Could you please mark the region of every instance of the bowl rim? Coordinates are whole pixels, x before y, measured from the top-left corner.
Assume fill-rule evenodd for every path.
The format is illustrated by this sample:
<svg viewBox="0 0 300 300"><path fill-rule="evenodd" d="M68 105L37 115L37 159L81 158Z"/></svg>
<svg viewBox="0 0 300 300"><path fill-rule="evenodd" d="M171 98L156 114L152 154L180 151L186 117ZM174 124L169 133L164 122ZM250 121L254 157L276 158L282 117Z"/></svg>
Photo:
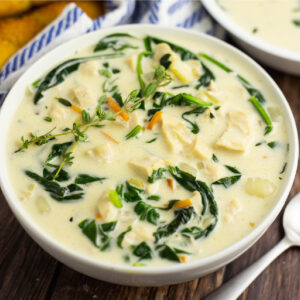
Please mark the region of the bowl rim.
<svg viewBox="0 0 300 300"><path fill-rule="evenodd" d="M238 38L247 44L262 51L281 58L300 63L300 53L291 50L285 49L267 42L251 34L240 26L239 27L238 23L231 19L227 13L223 11L219 5L217 4L216 0L201 0L203 5L216 21L230 33Z"/></svg>
<svg viewBox="0 0 300 300"><path fill-rule="evenodd" d="M242 59L265 79L272 87L280 99L280 104L285 110L289 119L291 129L290 136L290 155L288 167L286 173L285 186L282 187L280 196L277 202L262 221L249 233L230 246L212 255L188 262L183 264L162 266L148 266L144 268L139 268L131 266L113 264L96 258L91 258L86 254L79 253L59 242L38 227L38 223L31 219L28 213L23 214L24 209L22 209L18 199L10 185L10 181L7 172L5 155L0 155L0 165L5 165L4 172L0 172L0 186L7 202L14 214L25 230L38 244L42 248L56 258L58 256L68 256L74 261L109 271L116 271L120 273L145 275L170 274L176 272L193 270L208 266L238 252L238 256L251 246L257 237L267 229L278 215L286 200L292 186L296 172L299 152L298 145L298 137L297 130L294 118L288 103L283 94L272 78L268 75L266 71L251 58L240 50L214 37L201 33L181 28L171 28L167 26L132 24L134 25L124 25L111 28L103 29L80 36L65 43L55 48L37 60L16 82L8 94L4 102L0 111L0 128L4 128L6 112L9 108L14 106L12 99L18 88L26 80L26 76L33 70L44 63L54 54L65 47L75 44L80 45L85 44L84 41L122 30L139 30L143 31L156 30L162 30L170 33L193 36L197 39L203 39L216 44L223 49L237 55ZM64 55L60 55L54 62L51 60L51 66L59 62ZM6 153L4 143L0 147L0 152ZM81 49L88 46L78 46ZM64 259L60 260L64 263ZM69 53L68 56L73 55Z"/></svg>

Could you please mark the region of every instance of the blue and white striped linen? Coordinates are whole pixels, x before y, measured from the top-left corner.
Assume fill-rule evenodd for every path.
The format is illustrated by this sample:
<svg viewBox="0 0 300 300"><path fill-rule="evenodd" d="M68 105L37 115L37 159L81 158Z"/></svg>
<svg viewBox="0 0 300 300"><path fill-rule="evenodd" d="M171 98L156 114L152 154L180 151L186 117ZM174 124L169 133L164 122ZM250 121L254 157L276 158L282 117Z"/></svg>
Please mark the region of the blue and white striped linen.
<svg viewBox="0 0 300 300"><path fill-rule="evenodd" d="M154 0L150 1L128 0L106 0L106 14L94 20L90 19L81 9L74 4L69 4L63 11L57 19L50 24L32 40L15 54L10 59L0 72L0 106L4 100L5 96L11 87L18 78L30 65L47 52L66 41L88 32L117 25L134 23L155 24L188 28L221 37L225 34L208 15L199 0Z"/></svg>

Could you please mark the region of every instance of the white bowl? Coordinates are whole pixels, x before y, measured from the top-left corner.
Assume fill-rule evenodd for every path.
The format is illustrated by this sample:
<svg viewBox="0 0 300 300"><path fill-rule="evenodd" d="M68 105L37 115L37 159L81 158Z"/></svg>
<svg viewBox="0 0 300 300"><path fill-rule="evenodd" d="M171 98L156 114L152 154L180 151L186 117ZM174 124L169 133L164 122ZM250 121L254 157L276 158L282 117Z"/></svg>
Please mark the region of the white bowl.
<svg viewBox="0 0 300 300"><path fill-rule="evenodd" d="M202 0L202 2L205 7L218 23L228 31L242 48L262 63L276 69L287 73L296 75L300 75L300 53L295 52L280 48L264 41L258 38L245 30L241 27L233 20L230 17L227 13L222 10L215 0Z"/></svg>
<svg viewBox="0 0 300 300"><path fill-rule="evenodd" d="M43 57L27 70L16 83L7 96L0 113L0 124L1 132L0 157L1 170L0 175L0 185L9 205L16 217L29 235L47 252L61 262L75 270L95 278L119 284L138 286L155 286L178 283L199 277L215 271L239 256L251 246L268 228L282 209L293 182L296 170L298 157L298 137L294 119L287 102L282 93L275 83L265 71L251 59L238 50L227 44L210 36L182 29L145 25L130 25L116 28L106 29L88 34L68 42L55 49ZM59 243L40 229L23 208L13 189L8 176L6 153L6 141L11 121L22 99L28 84L43 74L59 61L72 55L75 49L81 49L96 43L103 36L118 31L130 32L134 34L167 34L187 37L198 41L202 44L206 43L222 51L225 55L234 55L235 59L240 61L255 76L263 80L265 87L271 91L271 95L281 108L283 112L289 137L290 149L288 156L288 165L282 188L277 198L276 204L263 221L249 234L231 246L211 256L183 264L178 264L165 267L154 267L140 268L129 266L120 266L97 260L76 252Z"/></svg>

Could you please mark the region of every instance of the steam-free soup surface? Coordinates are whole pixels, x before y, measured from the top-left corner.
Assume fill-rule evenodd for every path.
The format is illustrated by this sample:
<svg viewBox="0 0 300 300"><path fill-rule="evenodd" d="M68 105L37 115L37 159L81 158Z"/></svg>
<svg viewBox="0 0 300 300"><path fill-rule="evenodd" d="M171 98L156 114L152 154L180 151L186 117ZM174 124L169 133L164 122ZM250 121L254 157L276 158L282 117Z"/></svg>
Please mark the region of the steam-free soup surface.
<svg viewBox="0 0 300 300"><path fill-rule="evenodd" d="M250 33L262 40L278 47L300 53L300 2L297 0L218 0L219 4L237 24Z"/></svg>
<svg viewBox="0 0 300 300"><path fill-rule="evenodd" d="M275 204L284 176L288 146L287 135L281 112L263 83L234 58L204 44L181 36L148 36L145 50L144 36L133 37L123 33L102 39L98 44L79 51L68 59L60 62L33 83L28 82L28 88L11 124L7 150L11 183L24 208L24 214L28 214L41 229L60 243L81 254L115 264L133 265L137 267L183 263L213 254L231 245L246 235L257 226ZM178 48L172 42L185 48ZM227 65L220 65L216 60Z"/></svg>

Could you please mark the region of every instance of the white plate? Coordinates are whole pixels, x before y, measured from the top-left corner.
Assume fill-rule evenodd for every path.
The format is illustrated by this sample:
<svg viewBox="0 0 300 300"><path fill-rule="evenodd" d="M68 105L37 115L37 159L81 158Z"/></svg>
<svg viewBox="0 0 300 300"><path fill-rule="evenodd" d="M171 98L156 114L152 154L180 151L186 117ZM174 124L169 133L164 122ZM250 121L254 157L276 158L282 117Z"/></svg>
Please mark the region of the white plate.
<svg viewBox="0 0 300 300"><path fill-rule="evenodd" d="M241 27L229 17L227 13L222 10L215 0L202 0L203 4L210 14L214 17L216 21L226 29L234 38L239 45L246 51L262 63L267 65L273 68L287 73L296 75L300 75L300 53L293 52L285 49L283 49L268 43L254 36L245 30Z"/></svg>

